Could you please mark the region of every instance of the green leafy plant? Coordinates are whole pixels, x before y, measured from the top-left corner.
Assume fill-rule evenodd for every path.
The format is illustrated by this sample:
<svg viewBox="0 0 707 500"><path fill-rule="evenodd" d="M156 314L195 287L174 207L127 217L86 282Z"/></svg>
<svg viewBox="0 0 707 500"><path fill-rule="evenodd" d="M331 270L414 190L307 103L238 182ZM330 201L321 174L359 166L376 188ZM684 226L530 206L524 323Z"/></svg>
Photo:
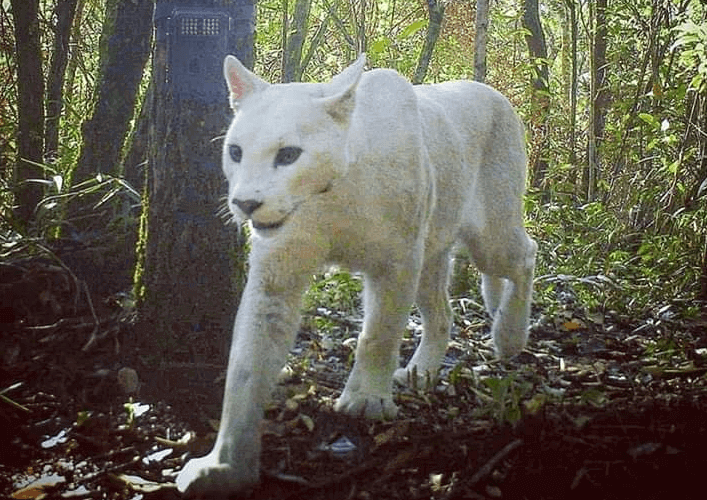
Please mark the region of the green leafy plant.
<svg viewBox="0 0 707 500"><path fill-rule="evenodd" d="M362 290L362 281L360 277L341 270L336 270L315 278L304 298L304 306L305 310L312 310L319 306L339 311L354 312L356 307L360 301L359 297Z"/></svg>
<svg viewBox="0 0 707 500"><path fill-rule="evenodd" d="M516 375L512 373L502 378L492 377L481 379L478 387L473 391L485 402L478 410L487 415L491 416L496 420L513 424L520 420L522 415L521 402L528 397L533 387L531 383L517 380Z"/></svg>

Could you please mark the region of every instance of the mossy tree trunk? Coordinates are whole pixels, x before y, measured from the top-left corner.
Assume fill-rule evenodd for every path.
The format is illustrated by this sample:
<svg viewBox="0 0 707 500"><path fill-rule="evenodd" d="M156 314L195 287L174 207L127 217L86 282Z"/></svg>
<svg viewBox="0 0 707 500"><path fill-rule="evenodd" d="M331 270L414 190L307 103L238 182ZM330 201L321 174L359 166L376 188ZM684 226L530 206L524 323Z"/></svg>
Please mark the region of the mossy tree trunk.
<svg viewBox="0 0 707 500"><path fill-rule="evenodd" d="M100 68L95 91L96 98L90 117L82 125L83 144L78 162L72 177L73 186L95 178L97 174L122 175L121 162L125 140L137 106L139 87L150 52L152 36L152 17L155 0L106 0L105 15L100 42ZM137 241L139 206L138 200L127 196L116 196L98 206L103 197L115 188L115 184L99 186L96 181L93 192L69 198L62 232L64 236L82 243L80 249L62 257L88 285L90 292L99 300L109 295L130 289L135 262L135 245Z"/></svg>
<svg viewBox="0 0 707 500"><path fill-rule="evenodd" d="M294 10L293 19L291 25L291 29L283 30L283 62L282 83L300 81L303 69L302 62L302 51L307 30L308 23L311 4L311 0L296 0ZM283 12L283 28L290 25L288 18L288 11Z"/></svg>
<svg viewBox="0 0 707 500"><path fill-rule="evenodd" d="M609 102L606 56L607 45L606 0L598 0L590 5L590 14L592 26L591 41L592 50L591 54L590 101L588 139L586 185L587 201L594 201L597 195L598 182L602 174L600 153L605 126L605 117Z"/></svg>
<svg viewBox="0 0 707 500"><path fill-rule="evenodd" d="M121 160L123 147L130 123L135 113L138 91L150 50L152 35L152 16L155 0L106 0L106 14L100 44L100 72L96 89L97 99L90 119L86 120L82 126L83 144L79 160L73 175L73 186L100 173L115 175L121 175ZM95 204L98 198L86 196L74 199L68 209L68 222L70 227L80 235L103 231L113 216L105 210L95 210Z"/></svg>

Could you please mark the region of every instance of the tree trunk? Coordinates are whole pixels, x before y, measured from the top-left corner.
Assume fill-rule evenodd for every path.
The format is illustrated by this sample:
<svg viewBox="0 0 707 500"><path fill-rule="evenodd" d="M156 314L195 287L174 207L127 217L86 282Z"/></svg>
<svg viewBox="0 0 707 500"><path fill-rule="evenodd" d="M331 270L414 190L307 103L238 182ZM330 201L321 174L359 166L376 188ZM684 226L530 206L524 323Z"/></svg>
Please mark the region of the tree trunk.
<svg viewBox="0 0 707 500"><path fill-rule="evenodd" d="M590 17L593 26L592 33L592 43L590 89L590 122L588 138L588 143L587 192L587 201L595 200L598 181L601 175L601 162L599 151L603 137L605 126L605 115L608 104L608 91L606 79L606 10L607 0L598 0L590 5Z"/></svg>
<svg viewBox="0 0 707 500"><path fill-rule="evenodd" d="M83 146L72 180L74 186L101 173L117 176L121 174L120 161L127 132L135 111L138 90L151 45L154 0L107 0L106 13L100 43L100 72L96 85L97 100L91 117L82 124ZM83 242L83 249L62 257L81 278L85 280L91 293L99 299L116 292L128 290L132 284L138 228L136 201L128 197L114 198L99 207L95 206L115 185L100 187L96 186L95 191L70 199L66 210L65 229L69 236Z"/></svg>
<svg viewBox="0 0 707 500"><path fill-rule="evenodd" d="M142 103L136 124L129 139L129 144L127 153L123 162L123 178L138 191L142 193L145 184L147 167L150 113L151 109L148 103L151 102L154 86L151 80Z"/></svg>
<svg viewBox="0 0 707 500"><path fill-rule="evenodd" d="M439 36L441 29L441 25L444 17L445 5L442 0L427 0L429 15L429 21L425 40L412 81L415 85L423 82L426 75L436 42Z"/></svg>
<svg viewBox="0 0 707 500"><path fill-rule="evenodd" d="M252 68L255 15L254 0L232 0L218 4L227 7L234 28L224 46L221 31L214 35L177 36L168 34L170 26L178 26L178 20L160 12L161 6L170 4L158 0L155 21L157 37L153 55L153 76L150 106L147 236L140 294L143 298L140 314L144 342L158 362L164 360L214 363L225 360L229 336L244 281L244 243L239 238L236 225L226 225L219 215L228 189L221 168L221 140L231 118L227 91L222 74L223 59L228 52ZM185 67L191 69L190 59L198 61L198 76L182 72ZM214 91L204 94L198 92L206 85Z"/></svg>
<svg viewBox="0 0 707 500"><path fill-rule="evenodd" d="M489 0L477 0L476 5L476 10L475 29L476 27L474 50L474 80L480 82L485 82L486 72L486 47L487 33L489 22L488 16L489 12Z"/></svg>
<svg viewBox="0 0 707 500"><path fill-rule="evenodd" d="M78 0L58 0L55 9L55 15L56 21L54 46L47 84L47 110L45 144L46 156L49 161L53 161L58 153L59 124L63 108L63 87L69 52L69 43L72 25Z"/></svg>
<svg viewBox="0 0 707 500"><path fill-rule="evenodd" d="M549 71L547 61L547 49L539 15L538 0L525 0L523 25L529 32L526 39L533 67L531 79L532 90L531 117L534 150L531 155L531 184L538 188L542 186L547 173L548 163L546 155L546 147L548 131L549 85Z"/></svg>
<svg viewBox="0 0 707 500"><path fill-rule="evenodd" d="M567 14L567 19L569 26L569 67L567 90L570 104L570 127L569 154L568 163L574 167L576 163L576 126L577 104L577 94L578 90L577 83L578 78L577 61L577 43L578 31L575 0L566 0Z"/></svg>
<svg viewBox="0 0 707 500"><path fill-rule="evenodd" d="M70 35L70 45L79 46L81 42L82 33L81 32L82 20L87 0L78 0L75 10L74 16L74 20ZM72 54L68 61L67 68L65 74L63 86L67 89L74 89L76 78L76 73L81 61L81 57L75 57L76 54Z"/></svg>
<svg viewBox="0 0 707 500"><path fill-rule="evenodd" d="M702 265L700 279L700 289L698 293L698 300L707 301L707 233L704 239L704 250L702 260Z"/></svg>
<svg viewBox="0 0 707 500"><path fill-rule="evenodd" d="M283 66L282 83L300 81L303 69L301 64L302 56L302 51L307 30L311 4L311 0L296 0L291 28L287 34L287 40L283 39ZM283 16L288 16L286 11Z"/></svg>
<svg viewBox="0 0 707 500"><path fill-rule="evenodd" d="M36 207L44 194L40 183L26 182L30 179L44 179L44 172L39 165L43 162L44 142L44 83L42 69L42 57L38 16L39 0L12 0L11 5L14 18L17 61L18 122L17 143L17 158L14 174L16 208L14 214L18 226L22 229L28 229L34 217Z"/></svg>
<svg viewBox="0 0 707 500"><path fill-rule="evenodd" d="M83 146L78 163L73 175L73 185L102 173L120 175L122 151L129 125L134 115L138 89L149 54L152 32L152 14L155 0L108 0L106 4L106 16L100 43L100 73L97 83L97 100L91 118L82 125ZM69 206L69 215L78 233L104 230L110 219L110 214L102 216L94 212L95 197L76 198Z"/></svg>

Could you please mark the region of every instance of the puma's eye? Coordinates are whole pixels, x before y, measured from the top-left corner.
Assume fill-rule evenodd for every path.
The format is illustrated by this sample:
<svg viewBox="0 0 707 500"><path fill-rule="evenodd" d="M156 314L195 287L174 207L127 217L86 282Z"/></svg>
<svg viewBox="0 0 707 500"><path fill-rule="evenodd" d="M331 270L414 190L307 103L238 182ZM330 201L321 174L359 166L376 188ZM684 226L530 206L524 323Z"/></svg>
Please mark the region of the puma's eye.
<svg viewBox="0 0 707 500"><path fill-rule="evenodd" d="M242 158L242 149L240 146L236 145L229 145L229 154L231 159L236 163L240 163Z"/></svg>
<svg viewBox="0 0 707 500"><path fill-rule="evenodd" d="M279 149L276 156L274 163L275 167L291 165L293 163L297 160L302 152L301 148L290 146Z"/></svg>

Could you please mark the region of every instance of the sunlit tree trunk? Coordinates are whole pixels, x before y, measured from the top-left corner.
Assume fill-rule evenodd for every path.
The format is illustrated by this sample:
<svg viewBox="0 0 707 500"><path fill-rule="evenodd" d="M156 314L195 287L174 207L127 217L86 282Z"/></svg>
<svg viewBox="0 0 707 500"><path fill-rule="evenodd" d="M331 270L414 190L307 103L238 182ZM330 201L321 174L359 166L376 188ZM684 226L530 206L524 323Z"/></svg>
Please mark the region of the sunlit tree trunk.
<svg viewBox="0 0 707 500"><path fill-rule="evenodd" d="M44 83L42 69L42 57L38 14L39 0L12 0L11 4L15 28L17 63L18 122L17 143L17 160L14 171L15 193L15 210L14 215L19 228L27 229L34 217L36 207L41 199L43 191L40 183L27 182L31 179L41 179L45 174L39 165L43 162L44 144Z"/></svg>
<svg viewBox="0 0 707 500"><path fill-rule="evenodd" d="M429 21L425 40L412 81L416 84L422 83L426 75L436 42L440 34L442 22L444 17L445 5L443 1L439 0L427 0L429 16Z"/></svg>
<svg viewBox="0 0 707 500"><path fill-rule="evenodd" d="M285 83L300 80L302 75L302 50L307 32L308 22L311 5L311 0L296 0L292 23L287 22L288 12L283 12L283 26L290 28L283 30L283 65L282 82Z"/></svg>
<svg viewBox="0 0 707 500"><path fill-rule="evenodd" d="M82 20L86 4L86 2L91 0L78 0L77 3L74 14L74 20L70 35L70 45L79 46L82 38ZM71 53L68 61L63 84L64 88L69 89L74 89L76 81L76 74L80 64L81 64L81 57L77 57L78 53Z"/></svg>
<svg viewBox="0 0 707 500"><path fill-rule="evenodd" d="M474 48L474 80L481 82L485 82L486 72L486 47L487 33L489 22L488 14L489 14L489 0L477 0L476 5L476 13L475 26L476 30Z"/></svg>

